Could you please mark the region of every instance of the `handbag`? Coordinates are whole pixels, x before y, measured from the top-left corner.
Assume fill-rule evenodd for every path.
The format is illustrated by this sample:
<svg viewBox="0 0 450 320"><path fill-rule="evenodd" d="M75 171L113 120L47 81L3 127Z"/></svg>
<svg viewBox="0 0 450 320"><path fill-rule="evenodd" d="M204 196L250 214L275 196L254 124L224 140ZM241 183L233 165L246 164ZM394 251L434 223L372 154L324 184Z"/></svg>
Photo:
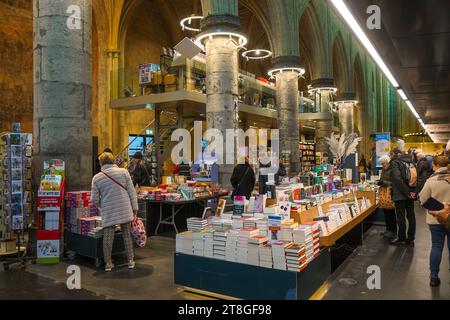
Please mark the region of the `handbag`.
<svg viewBox="0 0 450 320"><path fill-rule="evenodd" d="M136 217L132 222L131 227L131 234L134 241L140 248L145 247L147 240L147 236L146 232L145 227L142 220L141 219Z"/></svg>
<svg viewBox="0 0 450 320"><path fill-rule="evenodd" d="M394 209L395 207L394 201L392 199L392 187L390 186L386 187L381 187L379 190L379 202L378 207L382 209Z"/></svg>

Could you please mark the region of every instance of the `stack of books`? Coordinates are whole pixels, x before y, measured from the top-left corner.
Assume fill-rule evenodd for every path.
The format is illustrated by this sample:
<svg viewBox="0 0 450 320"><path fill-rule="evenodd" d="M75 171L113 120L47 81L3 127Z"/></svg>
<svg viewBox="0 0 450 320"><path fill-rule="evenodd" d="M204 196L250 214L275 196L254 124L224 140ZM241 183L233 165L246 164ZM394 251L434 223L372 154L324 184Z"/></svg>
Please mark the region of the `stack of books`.
<svg viewBox="0 0 450 320"><path fill-rule="evenodd" d="M187 227L189 231L199 231L205 229L205 228L208 224L207 220L195 217L193 217L187 219Z"/></svg>
<svg viewBox="0 0 450 320"><path fill-rule="evenodd" d="M252 218L247 218L249 219L244 220L243 224L243 228L249 229L252 228L256 228L257 222L257 218L256 220L253 216Z"/></svg>
<svg viewBox="0 0 450 320"><path fill-rule="evenodd" d="M213 232L206 232L204 235L204 256L209 258L213 258L214 256L213 236Z"/></svg>
<svg viewBox="0 0 450 320"><path fill-rule="evenodd" d="M281 240L281 236L280 234L282 217L277 215L269 215L268 218L268 227L269 237L270 241L276 241Z"/></svg>
<svg viewBox="0 0 450 320"><path fill-rule="evenodd" d="M193 255L194 232L190 231L188 231L181 233L177 234L176 239L176 252L186 254Z"/></svg>
<svg viewBox="0 0 450 320"><path fill-rule="evenodd" d="M239 232L238 230L229 230L228 232L226 244L226 254L225 259L228 261L232 262L236 262L237 260L237 243Z"/></svg>
<svg viewBox="0 0 450 320"><path fill-rule="evenodd" d="M225 260L226 246L226 245L228 230L224 229L220 229L213 232L213 257L217 259Z"/></svg>
<svg viewBox="0 0 450 320"><path fill-rule="evenodd" d="M319 223L315 222L312 222L308 223L304 223L311 226L312 238L313 251L312 256L313 256L311 260L315 258L319 255L320 249L320 227ZM310 262L309 260L308 263Z"/></svg>
<svg viewBox="0 0 450 320"><path fill-rule="evenodd" d="M285 241L289 241L292 242L293 240L293 231L298 227L298 223L297 223L292 219L284 221L281 224L281 240Z"/></svg>
<svg viewBox="0 0 450 320"><path fill-rule="evenodd" d="M307 260L305 246L298 244L291 243L290 245L285 248L286 257L287 265L287 269L290 271L299 272L306 268L307 264Z"/></svg>
<svg viewBox="0 0 450 320"><path fill-rule="evenodd" d="M272 247L269 243L267 243L260 246L259 247L259 252L260 266L262 267L269 268L273 268L273 264Z"/></svg>
<svg viewBox="0 0 450 320"><path fill-rule="evenodd" d="M199 256L204 256L205 242L205 237L208 232L206 231L199 231L201 232L196 232L194 233L193 250L194 255Z"/></svg>
<svg viewBox="0 0 450 320"><path fill-rule="evenodd" d="M282 241L277 241L272 243L273 268L281 270L286 270L287 268L286 257L285 248L289 246L291 244L290 242Z"/></svg>
<svg viewBox="0 0 450 320"><path fill-rule="evenodd" d="M244 227L244 222L246 219L239 216L233 216L232 223L232 229L240 229Z"/></svg>
<svg viewBox="0 0 450 320"><path fill-rule="evenodd" d="M213 217L211 221L211 224L214 229L231 229L232 227L232 220L218 217Z"/></svg>
<svg viewBox="0 0 450 320"><path fill-rule="evenodd" d="M255 236L259 234L259 230L255 228L247 229L243 228L239 230L239 232L237 242L237 248L236 252L237 262L248 264L248 256L249 238L253 236Z"/></svg>
<svg viewBox="0 0 450 320"><path fill-rule="evenodd" d="M260 234L269 237L268 227L268 223L267 219L258 219L256 222L256 228L260 230Z"/></svg>
<svg viewBox="0 0 450 320"><path fill-rule="evenodd" d="M311 262L314 257L314 240L313 236L312 225L308 224L304 224L300 226L294 231L294 243L304 246L307 262L307 263ZM316 227L317 227L318 230L318 224Z"/></svg>
<svg viewBox="0 0 450 320"><path fill-rule="evenodd" d="M257 236L253 236L248 239L248 264L259 266L260 264L260 259L259 250L260 246L264 245L268 243L268 238L265 236L259 235L255 235Z"/></svg>

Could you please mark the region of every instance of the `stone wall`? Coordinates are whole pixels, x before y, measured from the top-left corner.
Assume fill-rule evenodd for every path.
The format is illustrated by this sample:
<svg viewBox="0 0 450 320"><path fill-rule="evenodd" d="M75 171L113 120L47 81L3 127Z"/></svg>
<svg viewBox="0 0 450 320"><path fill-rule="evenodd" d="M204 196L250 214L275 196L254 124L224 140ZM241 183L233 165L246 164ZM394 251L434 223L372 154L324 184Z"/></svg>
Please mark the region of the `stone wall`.
<svg viewBox="0 0 450 320"><path fill-rule="evenodd" d="M11 123L16 122L21 122L23 132L32 132L33 94L33 79L32 75L33 61L33 52L32 47L33 41L32 0L0 0L0 132L4 131L11 130Z"/></svg>

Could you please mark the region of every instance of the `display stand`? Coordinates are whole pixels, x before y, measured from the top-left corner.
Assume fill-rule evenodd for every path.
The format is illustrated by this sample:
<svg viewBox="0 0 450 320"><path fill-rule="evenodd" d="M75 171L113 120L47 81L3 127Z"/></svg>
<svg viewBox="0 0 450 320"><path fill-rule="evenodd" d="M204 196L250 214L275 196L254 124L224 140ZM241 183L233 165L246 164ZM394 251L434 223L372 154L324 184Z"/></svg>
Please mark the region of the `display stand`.
<svg viewBox="0 0 450 320"><path fill-rule="evenodd" d="M60 160L48 160L44 162L44 175L42 176L38 192L38 213L37 246L37 258L36 262L40 264L52 264L60 262L61 250L61 242L63 221L64 191L65 187L64 172L64 161Z"/></svg>
<svg viewBox="0 0 450 320"><path fill-rule="evenodd" d="M22 267L25 267L26 261L35 259L32 257L25 257L26 252L22 246L24 242L24 232L28 227L28 222L31 211L32 194L31 189L31 182L32 178L31 167L32 145L32 135L27 133L20 133L20 124L14 124L14 133L4 133L0 135L0 240L0 255L4 257L16 254L16 256L2 259L4 262L4 268L8 269L10 265L20 263Z"/></svg>

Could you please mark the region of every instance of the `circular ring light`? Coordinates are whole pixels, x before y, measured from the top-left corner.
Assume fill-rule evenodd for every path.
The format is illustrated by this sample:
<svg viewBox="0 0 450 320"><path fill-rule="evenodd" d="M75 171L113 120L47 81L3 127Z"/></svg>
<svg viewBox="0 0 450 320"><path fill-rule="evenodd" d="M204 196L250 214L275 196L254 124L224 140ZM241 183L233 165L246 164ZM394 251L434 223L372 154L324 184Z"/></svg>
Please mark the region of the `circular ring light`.
<svg viewBox="0 0 450 320"><path fill-rule="evenodd" d="M261 60L266 59L272 56L272 52L268 50L262 49L256 49L252 50L243 51L242 56L248 60Z"/></svg>
<svg viewBox="0 0 450 320"><path fill-rule="evenodd" d="M292 72L296 73L299 78L305 74L305 69L297 67L287 67L285 68L279 68L273 69L268 72L268 75L272 78L274 78L276 74L286 72Z"/></svg>
<svg viewBox="0 0 450 320"><path fill-rule="evenodd" d="M308 93L311 95L316 92L324 91L328 91L333 94L336 94L338 90L336 87L319 87L315 88L312 88L308 90Z"/></svg>
<svg viewBox="0 0 450 320"><path fill-rule="evenodd" d="M187 25L191 25L193 20L202 20L203 18L203 16L192 16L182 19L180 22L180 24L182 28L182 30L187 30L196 32L200 32L202 30L199 28L194 28Z"/></svg>
<svg viewBox="0 0 450 320"><path fill-rule="evenodd" d="M218 31L214 32L210 32L204 33L200 35L196 38L195 42L200 45L203 46L204 41L207 39L212 39L213 37L220 36L227 36L231 39L236 41L237 45L237 48L241 48L245 46L247 44L248 40L244 35L237 33L233 32L221 31Z"/></svg>

